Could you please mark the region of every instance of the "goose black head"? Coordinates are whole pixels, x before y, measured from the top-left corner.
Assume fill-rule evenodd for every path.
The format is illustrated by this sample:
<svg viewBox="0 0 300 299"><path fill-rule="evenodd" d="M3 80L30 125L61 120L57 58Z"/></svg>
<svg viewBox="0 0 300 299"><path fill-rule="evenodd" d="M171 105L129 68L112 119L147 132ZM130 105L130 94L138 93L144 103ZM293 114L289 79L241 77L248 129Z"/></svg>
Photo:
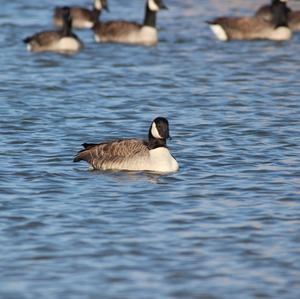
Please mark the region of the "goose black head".
<svg viewBox="0 0 300 299"><path fill-rule="evenodd" d="M275 26L275 28L282 27L280 26L288 27L288 14L290 10L287 6L287 0L273 0L272 2L271 9L273 17L273 22Z"/></svg>
<svg viewBox="0 0 300 299"><path fill-rule="evenodd" d="M99 10L100 12L102 9L106 9L104 10L109 11L108 6L107 0L94 0L94 5L95 9Z"/></svg>
<svg viewBox="0 0 300 299"><path fill-rule="evenodd" d="M163 0L148 0L147 2L148 8L152 11L158 11L162 9L167 9L166 5L164 4Z"/></svg>
<svg viewBox="0 0 300 299"><path fill-rule="evenodd" d="M165 140L169 138L170 140L169 128L169 124L167 119L162 117L158 117L154 119L151 125L149 132L149 136L150 136L153 138L158 139Z"/></svg>
<svg viewBox="0 0 300 299"><path fill-rule="evenodd" d="M71 19L70 11L70 7L66 6L62 7L62 16L63 20L68 21L72 20Z"/></svg>

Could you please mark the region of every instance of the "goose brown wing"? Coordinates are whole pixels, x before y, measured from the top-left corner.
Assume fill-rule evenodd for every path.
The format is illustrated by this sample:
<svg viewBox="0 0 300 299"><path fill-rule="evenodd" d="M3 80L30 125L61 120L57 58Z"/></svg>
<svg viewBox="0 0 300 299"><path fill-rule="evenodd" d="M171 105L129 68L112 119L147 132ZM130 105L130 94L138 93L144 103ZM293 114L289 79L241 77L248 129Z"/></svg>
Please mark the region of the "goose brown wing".
<svg viewBox="0 0 300 299"><path fill-rule="evenodd" d="M120 21L108 21L110 22L101 23L96 27L97 33L101 36L113 36L111 37L126 35L134 31L136 31L140 30L142 26L140 24L132 22Z"/></svg>
<svg viewBox="0 0 300 299"><path fill-rule="evenodd" d="M268 21L272 21L272 15L271 6L269 5L265 5L261 7L260 7L255 14L256 19L257 18L260 18L265 20Z"/></svg>
<svg viewBox="0 0 300 299"><path fill-rule="evenodd" d="M266 21L263 19L252 17L241 17L239 18L220 18L215 20L215 24L221 25L230 39L244 39L265 38L264 34L268 32L269 30L273 30L273 26L271 22Z"/></svg>
<svg viewBox="0 0 300 299"><path fill-rule="evenodd" d="M97 15L93 14L93 11L91 11L88 9L81 7L76 7L76 6L70 8L70 15L73 21L78 19L81 20L87 20L94 21L97 19ZM60 19L61 23L62 22L63 16L63 8L61 7L56 7L54 11L54 18L56 19Z"/></svg>
<svg viewBox="0 0 300 299"><path fill-rule="evenodd" d="M72 8L71 8L70 12L72 19L81 19L88 20L92 19L92 12L89 10L85 8L78 7L74 7Z"/></svg>
<svg viewBox="0 0 300 299"><path fill-rule="evenodd" d="M41 46L49 44L56 41L62 37L61 33L56 31L48 31L44 32L38 33L28 38L28 42L33 41L40 45Z"/></svg>
<svg viewBox="0 0 300 299"><path fill-rule="evenodd" d="M95 145L93 144L84 144L85 149L79 152L74 159L74 163L83 160L84 160L93 165L97 165L97 168L101 168L102 163L120 163L126 159L131 159L149 155L149 151L146 145L142 141L135 139L128 139L126 140L120 140L103 143Z"/></svg>
<svg viewBox="0 0 300 299"><path fill-rule="evenodd" d="M266 23L265 21L259 19L243 17L237 17L233 18L221 17L223 18L219 18L214 21L214 24L218 24L222 26L223 28L228 29L237 29L243 31L255 30L256 27Z"/></svg>

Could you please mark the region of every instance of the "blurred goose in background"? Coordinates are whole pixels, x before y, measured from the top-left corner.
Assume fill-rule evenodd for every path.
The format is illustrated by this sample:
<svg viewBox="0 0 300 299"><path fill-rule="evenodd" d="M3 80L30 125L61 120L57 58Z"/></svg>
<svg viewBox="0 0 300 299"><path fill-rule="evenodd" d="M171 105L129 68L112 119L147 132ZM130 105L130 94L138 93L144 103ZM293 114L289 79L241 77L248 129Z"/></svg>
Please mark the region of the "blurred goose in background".
<svg viewBox="0 0 300 299"><path fill-rule="evenodd" d="M163 0L146 0L146 10L143 25L133 22L124 21L120 20L115 21L111 21L103 23L101 21L96 24L93 29L95 34L95 40L98 42L110 42L123 43L145 45L149 46L157 44L158 40L156 25L156 15L159 10L167 8L163 2Z"/></svg>
<svg viewBox="0 0 300 299"><path fill-rule="evenodd" d="M85 9L87 8L79 7L75 6L70 8L70 13L72 20L72 26L73 28L82 29L88 29L92 28L97 21L98 21L101 14L102 9L106 9L108 12L108 9L107 0L94 0L94 3L93 10ZM56 7L54 11L53 20L54 25L61 27L63 26L63 7Z"/></svg>
<svg viewBox="0 0 300 299"><path fill-rule="evenodd" d="M262 18L250 17L222 17L208 22L211 29L219 40L223 41L234 40L248 40L265 39L279 41L289 40L291 38L292 34L291 30L288 28L287 19L287 15L288 11L286 7L286 2L283 0L275 2L271 9L272 16L272 20L266 20Z"/></svg>
<svg viewBox="0 0 300 299"><path fill-rule="evenodd" d="M91 164L92 169L97 170L119 170L142 171L167 172L173 172L177 171L179 167L177 162L168 150L165 139L170 138L169 133L169 124L167 119L162 117L158 117L153 120L149 129L148 138L146 141L135 139L126 139L107 142L96 144L83 144L84 149L79 152L74 159L74 163L83 160Z"/></svg>
<svg viewBox="0 0 300 299"><path fill-rule="evenodd" d="M287 0L272 0L270 5L265 5L258 9L258 10L255 15L255 17L264 19L264 20L268 21L272 21L273 16L272 13L272 7L278 3L279 2L286 2L287 4ZM286 6L287 13L288 23L289 28L293 31L300 31L300 11L293 11L288 7Z"/></svg>
<svg viewBox="0 0 300 299"><path fill-rule="evenodd" d="M36 52L51 51L65 53L71 52L75 52L82 48L83 44L74 33L72 33L71 21L70 12L70 7L64 7L62 11L63 15L63 21L64 21L62 30L57 31L46 31L35 34L23 40L27 45L27 49L30 51Z"/></svg>

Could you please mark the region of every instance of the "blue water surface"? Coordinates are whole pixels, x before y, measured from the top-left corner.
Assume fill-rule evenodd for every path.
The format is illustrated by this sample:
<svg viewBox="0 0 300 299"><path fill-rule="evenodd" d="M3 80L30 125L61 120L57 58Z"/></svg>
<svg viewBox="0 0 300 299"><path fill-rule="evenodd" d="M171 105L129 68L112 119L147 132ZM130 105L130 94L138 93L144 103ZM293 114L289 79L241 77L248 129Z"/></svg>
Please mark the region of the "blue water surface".
<svg viewBox="0 0 300 299"><path fill-rule="evenodd" d="M6 299L64 298L151 299L285 298L290 299L300 298L300 85L299 70L300 34L295 34L291 41L279 43L268 41L223 43L215 40L204 21L222 14L250 13L265 1L234 1L166 0L169 10L158 13L159 43L156 47L139 47L110 44L96 44L90 31L77 31L86 48L78 54L69 56L47 53L28 53L21 39L35 32L51 28L52 8L63 1L2 0L0 18L0 291L0 297ZM167 174L89 171L87 164L71 162L82 142L98 142L115 138L146 137L151 120L158 116L169 118L172 140L168 144L181 167L177 173ZM110 0L111 13L103 13L103 20L118 18L143 21L144 1ZM90 1L75 0L69 3L90 5Z"/></svg>

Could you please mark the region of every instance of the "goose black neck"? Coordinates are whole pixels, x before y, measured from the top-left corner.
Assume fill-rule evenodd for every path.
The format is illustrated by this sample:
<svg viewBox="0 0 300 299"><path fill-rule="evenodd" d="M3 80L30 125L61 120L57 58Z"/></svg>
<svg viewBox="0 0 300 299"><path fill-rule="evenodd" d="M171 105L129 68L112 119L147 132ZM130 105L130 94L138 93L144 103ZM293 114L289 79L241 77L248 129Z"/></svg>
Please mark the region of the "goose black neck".
<svg viewBox="0 0 300 299"><path fill-rule="evenodd" d="M149 132L148 141L148 145L147 145L149 149L150 150L161 147L167 147L166 143L166 139L162 139L154 138L151 133L152 132Z"/></svg>
<svg viewBox="0 0 300 299"><path fill-rule="evenodd" d="M100 10L95 7L94 7L92 12L94 17L94 18L98 19L99 18L101 14L101 10Z"/></svg>
<svg viewBox="0 0 300 299"><path fill-rule="evenodd" d="M156 27L156 13L155 11L151 11L148 6L148 3L146 3L146 9L144 21L144 26Z"/></svg>
<svg viewBox="0 0 300 299"><path fill-rule="evenodd" d="M271 7L273 18L273 22L275 26L275 28L282 27L288 27L288 14L290 10L287 6L285 2L277 1L278 2L274 2Z"/></svg>
<svg viewBox="0 0 300 299"><path fill-rule="evenodd" d="M72 36L72 20L69 16L65 16L64 18L64 22L62 30L63 36Z"/></svg>

